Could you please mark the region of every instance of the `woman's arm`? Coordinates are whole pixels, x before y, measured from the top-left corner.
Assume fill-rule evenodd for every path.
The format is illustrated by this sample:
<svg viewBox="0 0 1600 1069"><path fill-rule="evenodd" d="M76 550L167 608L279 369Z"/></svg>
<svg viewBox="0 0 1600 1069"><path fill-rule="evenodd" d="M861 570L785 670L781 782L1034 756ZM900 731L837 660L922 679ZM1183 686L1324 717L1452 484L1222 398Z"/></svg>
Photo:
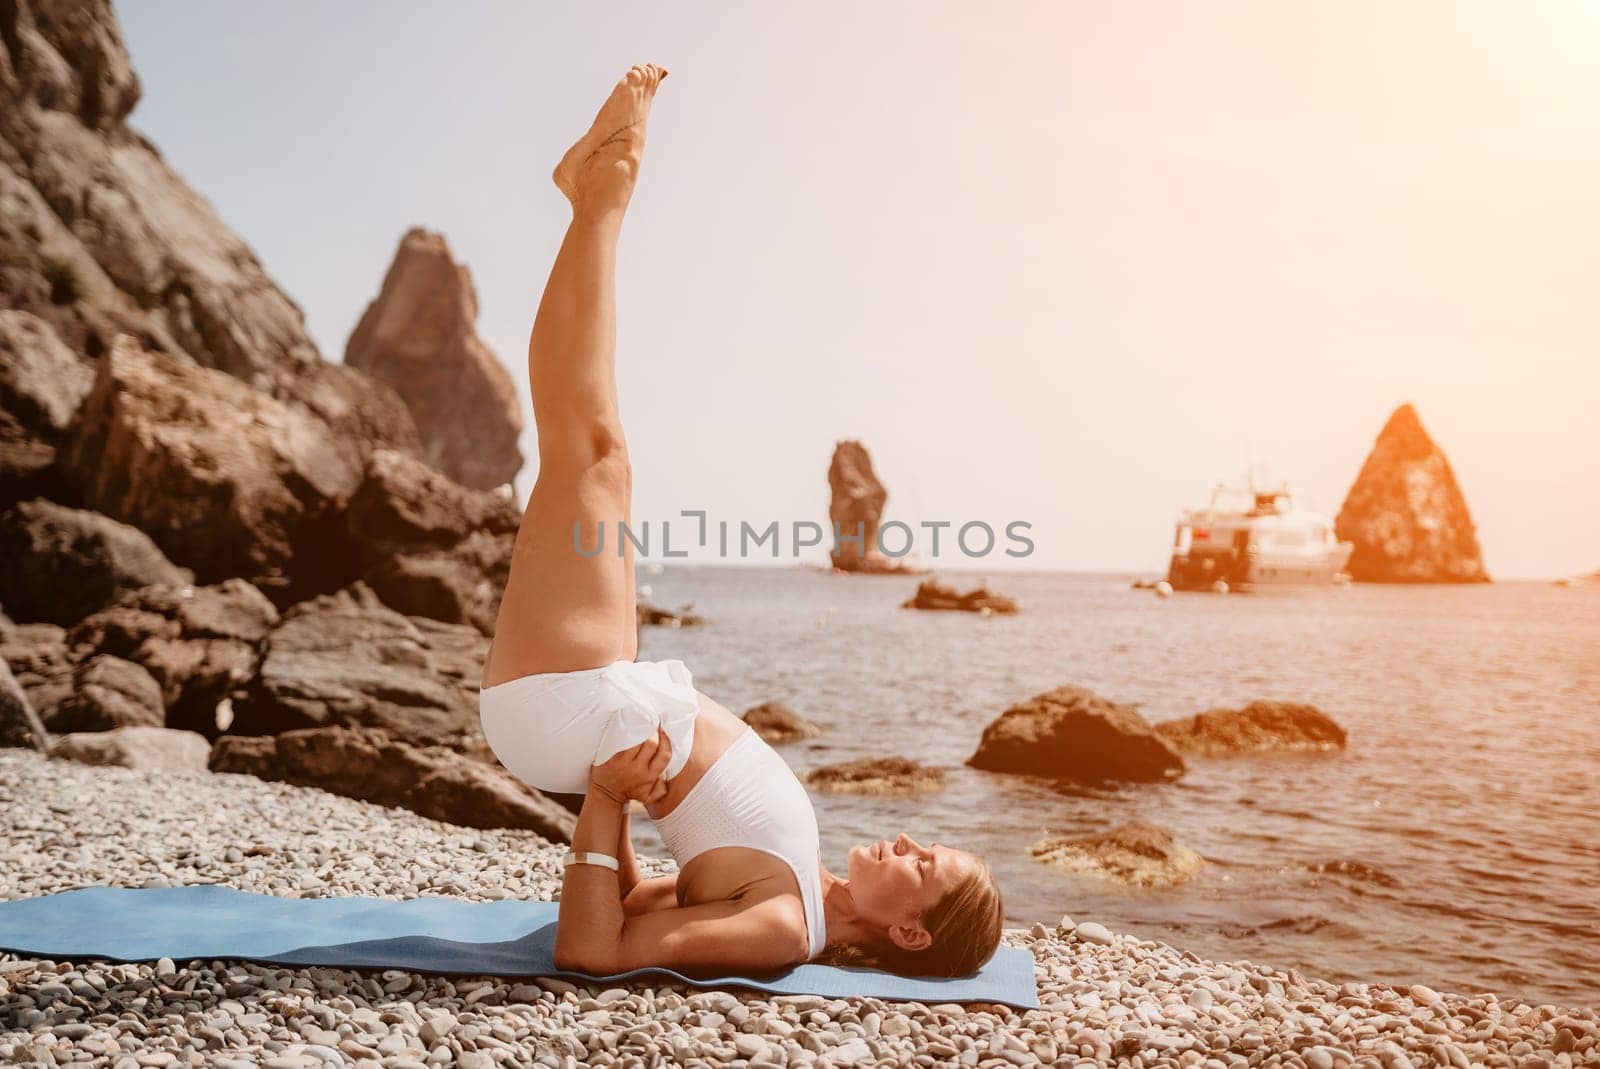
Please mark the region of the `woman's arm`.
<svg viewBox="0 0 1600 1069"><path fill-rule="evenodd" d="M586 962L608 959L618 946L625 917L620 888L621 873L600 865L574 864L564 870L558 918L554 961L558 968L584 971ZM604 853L616 847L625 828L625 803L601 791L592 789L586 795L572 839L572 850Z"/></svg>
<svg viewBox="0 0 1600 1069"><path fill-rule="evenodd" d="M620 897L625 900L640 881L641 877L632 843L629 813L631 802L622 809L619 837L616 848L616 856L619 862L619 887Z"/></svg>

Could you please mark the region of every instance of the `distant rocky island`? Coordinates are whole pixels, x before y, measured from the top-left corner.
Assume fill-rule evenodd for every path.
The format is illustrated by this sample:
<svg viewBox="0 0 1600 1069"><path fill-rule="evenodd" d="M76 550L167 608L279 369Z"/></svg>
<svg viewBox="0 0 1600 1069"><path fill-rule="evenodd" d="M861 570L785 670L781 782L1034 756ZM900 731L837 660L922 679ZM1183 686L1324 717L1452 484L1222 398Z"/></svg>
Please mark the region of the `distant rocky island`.
<svg viewBox="0 0 1600 1069"><path fill-rule="evenodd" d="M875 574L913 574L920 570L900 559L886 557L878 547L879 526L887 499L887 491L874 472L870 457L862 444L855 440L842 440L836 443L828 474L830 493L829 519L841 536L830 552L833 569L840 572ZM860 542L853 541L859 534Z"/></svg>
<svg viewBox="0 0 1600 1069"><path fill-rule="evenodd" d="M1459 583L1489 581L1470 512L1447 458L1423 427L1413 405L1403 403L1388 419L1336 518L1336 537L1355 544L1347 568L1352 579L1362 582Z"/></svg>
<svg viewBox="0 0 1600 1069"><path fill-rule="evenodd" d="M920 582L914 594L901 604L903 608L931 611L964 611L987 615L1011 615L1017 613L1017 605L1014 599L990 591L986 584L981 583L973 589L963 593L954 588L930 579Z"/></svg>

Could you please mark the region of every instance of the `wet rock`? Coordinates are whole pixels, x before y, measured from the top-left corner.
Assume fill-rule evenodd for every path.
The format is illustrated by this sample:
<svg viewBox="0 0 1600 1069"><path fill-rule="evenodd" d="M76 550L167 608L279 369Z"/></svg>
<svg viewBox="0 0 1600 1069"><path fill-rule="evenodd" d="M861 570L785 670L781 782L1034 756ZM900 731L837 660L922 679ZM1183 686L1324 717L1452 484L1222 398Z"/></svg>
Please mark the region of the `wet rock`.
<svg viewBox="0 0 1600 1069"><path fill-rule="evenodd" d="M1204 866L1204 859L1196 852L1175 842L1169 831L1146 823L1132 821L1100 834L1083 837L1057 837L1039 841L1029 847L1030 854L1041 862L1066 872L1092 876L1137 887L1167 887L1186 881Z"/></svg>
<svg viewBox="0 0 1600 1069"><path fill-rule="evenodd" d="M1353 580L1372 582L1488 582L1473 522L1448 460L1425 431L1412 405L1404 404L1395 411L1383 429L1335 520L1337 537L1355 543L1347 568Z"/></svg>
<svg viewBox="0 0 1600 1069"><path fill-rule="evenodd" d="M94 731L62 735L55 740L49 756L92 765L110 765L136 769L201 771L207 768L212 744L203 736L193 731L147 726L129 726L107 731Z"/></svg>
<svg viewBox="0 0 1600 1069"><path fill-rule="evenodd" d="M43 752L47 751L49 743L48 733L24 690L4 660L0 658L0 747L27 747Z"/></svg>
<svg viewBox="0 0 1600 1069"><path fill-rule="evenodd" d="M517 441L523 426L519 393L510 375L476 333L477 300L466 265L456 263L443 236L416 227L404 235L377 297L367 308L346 346L344 362L391 386L403 400L419 430L422 460L462 486L486 490L511 482L523 464Z"/></svg>
<svg viewBox="0 0 1600 1069"><path fill-rule="evenodd" d="M492 635L521 515L511 498L460 486L409 455L382 449L374 453L347 509L348 533L358 547L361 577L385 604L404 614L470 625L486 635Z"/></svg>
<svg viewBox="0 0 1600 1069"><path fill-rule="evenodd" d="M441 746L414 746L378 728L333 726L289 731L275 736L224 735L216 742L209 765L214 771L243 773L405 809L445 822L476 828L523 828L559 842L569 842L577 820L570 812L496 766L490 766Z"/></svg>
<svg viewBox="0 0 1600 1069"><path fill-rule="evenodd" d="M0 515L0 597L17 619L69 626L115 601L122 593L152 584L186 584L193 581L193 573L172 564L145 533L98 513L65 507L43 499L23 502Z"/></svg>
<svg viewBox="0 0 1600 1069"><path fill-rule="evenodd" d="M803 777L805 783L821 792L878 795L908 794L939 790L945 786L945 771L941 768L925 766L914 760L899 756L881 758L866 758L844 762L812 770Z"/></svg>
<svg viewBox="0 0 1600 1069"><path fill-rule="evenodd" d="M830 496L829 518L838 534L830 553L834 569L839 571L896 574L914 571L900 559L885 556L878 547L878 530L888 493L874 473L869 455L858 440L842 440L837 442L828 473Z"/></svg>
<svg viewBox="0 0 1600 1069"><path fill-rule="evenodd" d="M242 576L286 597L353 571L334 532L339 520L336 510L361 481L362 471L333 438L325 424L304 410L257 393L228 375L186 364L165 354L146 352L124 337L102 361L76 430L62 450L60 462L88 506L144 530L177 563L192 568L202 583Z"/></svg>
<svg viewBox="0 0 1600 1069"><path fill-rule="evenodd" d="M232 690L254 677L266 637L279 617L274 607L258 589L242 580L233 579L210 586L149 586L124 595L116 604L81 621L66 637L75 658L82 660L96 654L110 654L141 665L158 682L167 711L166 726L195 731L209 738L217 737L216 709Z"/></svg>
<svg viewBox="0 0 1600 1069"><path fill-rule="evenodd" d="M1181 753L1208 757L1267 752L1329 751L1343 749L1346 744L1346 731L1330 717L1312 705L1259 700L1238 709L1214 709L1191 717L1155 724L1155 732Z"/></svg>
<svg viewBox="0 0 1600 1069"><path fill-rule="evenodd" d="M822 729L800 715L782 702L768 701L746 710L741 718L770 745L784 744L818 736L822 733Z"/></svg>
<svg viewBox="0 0 1600 1069"><path fill-rule="evenodd" d="M690 611L688 606L681 607L677 610L669 610L636 600L636 613L639 626L687 627L692 626L701 626L708 623L707 619Z"/></svg>
<svg viewBox="0 0 1600 1069"><path fill-rule="evenodd" d="M143 666L115 656L102 654L90 657L73 667L73 692L59 703L45 722L46 728L54 734L102 732L124 727L162 727L166 723L162 687Z"/></svg>
<svg viewBox="0 0 1600 1069"><path fill-rule="evenodd" d="M1081 783L1116 781L1163 781L1178 777L1185 771L1182 759L1150 726L1132 706L1109 701L1082 687L1067 686L1035 696L1010 708L985 729L977 749L967 763L975 768L1033 775Z"/></svg>
<svg viewBox="0 0 1600 1069"><path fill-rule="evenodd" d="M477 698L488 640L473 628L404 615L385 606L369 588L359 582L348 589L304 602L288 611L268 637L259 671L233 698L232 734L256 735L327 726L383 727L397 741L426 746L479 728Z"/></svg>
<svg viewBox="0 0 1600 1069"><path fill-rule="evenodd" d="M1018 612L1014 599L992 593L983 583L963 594L934 580L925 580L920 582L914 595L902 603L902 608L938 611L962 611L979 613L984 615L997 614L1009 615Z"/></svg>

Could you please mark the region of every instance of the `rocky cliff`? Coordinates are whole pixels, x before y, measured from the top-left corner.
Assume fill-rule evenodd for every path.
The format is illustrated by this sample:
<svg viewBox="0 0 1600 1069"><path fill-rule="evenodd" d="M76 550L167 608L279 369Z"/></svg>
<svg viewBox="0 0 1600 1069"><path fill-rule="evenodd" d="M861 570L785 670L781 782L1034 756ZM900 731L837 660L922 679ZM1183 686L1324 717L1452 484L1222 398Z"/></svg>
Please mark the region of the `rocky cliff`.
<svg viewBox="0 0 1600 1069"><path fill-rule="evenodd" d="M1355 543L1347 569L1354 580L1372 582L1488 582L1474 526L1467 506L1445 454L1425 431L1412 405L1403 404L1391 415L1349 492L1335 522L1338 538Z"/></svg>
<svg viewBox="0 0 1600 1069"><path fill-rule="evenodd" d="M377 754L424 746L427 790L398 802L435 814L481 812L490 794L513 800L493 820L542 820L523 803L532 793L496 763L476 724L476 689L520 514L506 496L462 484L424 464L411 410L394 389L358 368L323 362L308 336L299 307L274 284L248 247L126 121L140 91L108 0L0 0L0 606L0 746L30 746L73 759L137 761L140 748L193 760L214 741L256 735L253 753L288 753L272 740L289 729L366 730L361 746L314 742L329 781L395 805L385 786L355 774ZM483 454L489 469L454 469L480 485L499 485L515 474L517 416L508 378L471 331L476 308L469 280L434 236L410 237L364 327L376 345L392 330L417 330L444 353L426 390L483 402L487 414L469 427L462 414L411 403L429 422L428 448L449 468L451 443ZM115 732L145 732L149 748L111 739Z"/></svg>
<svg viewBox="0 0 1600 1069"><path fill-rule="evenodd" d="M88 361L108 351L116 334L129 332L148 346L236 377L256 389L302 405L349 437L414 450L415 430L394 392L356 371L322 361L306 330L301 309L272 281L251 251L127 121L141 91L108 0L16 0L0 5L0 308L32 314L40 328Z"/></svg>
<svg viewBox="0 0 1600 1069"><path fill-rule="evenodd" d="M518 391L511 377L474 330L478 311L473 283L465 265L456 263L443 236L415 227L404 236L377 298L369 305L346 346L345 362L392 386L405 402L420 432L422 459L460 484L490 490L511 481L523 464L517 441L523 427Z"/></svg>

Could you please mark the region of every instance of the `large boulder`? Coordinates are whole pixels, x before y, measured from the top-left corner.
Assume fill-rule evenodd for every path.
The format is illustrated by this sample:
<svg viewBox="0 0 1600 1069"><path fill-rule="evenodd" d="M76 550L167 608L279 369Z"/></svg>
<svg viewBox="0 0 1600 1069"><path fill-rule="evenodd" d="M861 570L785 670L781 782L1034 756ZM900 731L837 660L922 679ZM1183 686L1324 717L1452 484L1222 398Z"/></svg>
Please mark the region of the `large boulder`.
<svg viewBox="0 0 1600 1069"><path fill-rule="evenodd" d="M14 676L5 660L0 659L0 747L29 747L45 753L49 750L49 735L22 686Z"/></svg>
<svg viewBox="0 0 1600 1069"><path fill-rule="evenodd" d="M1335 521L1338 538L1355 543L1346 569L1354 580L1371 582L1488 582L1474 525L1448 460L1423 428L1413 406L1405 404L1396 409L1378 437Z"/></svg>
<svg viewBox="0 0 1600 1069"><path fill-rule="evenodd" d="M1204 866L1204 859L1196 852L1176 842L1169 831L1143 822L1131 822L1101 833L1084 837L1059 837L1042 840L1031 845L1028 850L1035 859L1060 870L1138 887L1167 887L1186 881Z"/></svg>
<svg viewBox="0 0 1600 1069"><path fill-rule="evenodd" d="M342 579L354 569L341 548L339 509L363 477L362 467L336 442L326 424L301 407L279 402L227 375L142 349L124 336L100 362L95 383L60 461L88 506L144 530L176 562L191 568L202 583L244 576L270 591L299 592Z"/></svg>
<svg viewBox="0 0 1600 1069"><path fill-rule="evenodd" d="M467 827L529 829L555 842L570 842L577 821L570 812L501 769L440 746L418 746L394 738L380 728L331 726L290 731L274 736L223 736L214 746L210 766L214 771L239 773L311 787L388 806L408 809L428 817Z"/></svg>
<svg viewBox="0 0 1600 1069"><path fill-rule="evenodd" d="M1295 703L1257 700L1240 709L1214 709L1186 718L1155 724L1155 732L1181 753L1206 757L1268 752L1317 752L1343 749L1346 744L1346 732L1337 722L1314 706Z"/></svg>
<svg viewBox="0 0 1600 1069"><path fill-rule="evenodd" d="M42 499L21 503L0 515L0 597L17 620L52 622L67 627L115 601L122 593L152 584L184 585L193 582L193 573L172 564L144 532L98 513L69 508Z"/></svg>
<svg viewBox="0 0 1600 1069"><path fill-rule="evenodd" d="M784 703L776 701L767 701L748 709L742 715L742 719L770 745L786 744L821 735L822 729L796 712Z"/></svg>
<svg viewBox="0 0 1600 1069"><path fill-rule="evenodd" d="M153 726L129 726L112 730L77 733L62 736L54 741L49 756L93 765L114 766L146 770L205 771L208 766L212 745L204 736L190 731Z"/></svg>
<svg viewBox="0 0 1600 1069"><path fill-rule="evenodd" d="M512 378L474 330L478 311L474 287L466 267L455 262L443 236L415 227L404 235L377 298L370 303L347 343L344 362L395 388L411 413L421 438L421 455L426 462L464 486L486 490L511 482L523 464L517 441L523 427L520 398Z"/></svg>
<svg viewBox="0 0 1600 1069"><path fill-rule="evenodd" d="M403 452L380 450L373 453L362 481L349 501L346 518L349 537L358 548L361 577L384 603L404 614L469 625L490 636L494 630L500 598L508 577L520 512L509 498L496 493L464 488Z"/></svg>
<svg viewBox="0 0 1600 1069"><path fill-rule="evenodd" d="M404 615L383 605L371 589L359 583L346 590L312 599L289 610L268 637L259 672L233 696L231 734L262 735L323 726L381 727L396 740L426 746L479 730L478 694L488 641L477 629Z"/></svg>
<svg viewBox="0 0 1600 1069"><path fill-rule="evenodd" d="M107 654L98 654L90 657L74 667L71 693L59 703L45 721L45 727L54 734L101 732L127 727L165 727L165 710L161 686L144 666Z"/></svg>
<svg viewBox="0 0 1600 1069"><path fill-rule="evenodd" d="M901 573L913 571L899 559L886 557L878 547L878 531L888 493L874 473L869 455L862 444L855 440L841 440L836 443L828 474L830 493L829 518L838 534L830 553L834 569L846 572Z"/></svg>
<svg viewBox="0 0 1600 1069"><path fill-rule="evenodd" d="M147 586L123 596L117 603L80 621L66 637L74 658L80 662L98 654L108 654L140 665L158 682L166 710L166 726L193 731L214 739L219 733L217 708L233 690L255 676L263 645L279 614L261 591L239 578L210 586Z"/></svg>
<svg viewBox="0 0 1600 1069"><path fill-rule="evenodd" d="M93 367L62 343L46 320L18 310L0 310L0 510L12 502L40 496L68 496L55 464L57 448L93 381Z"/></svg>
<svg viewBox="0 0 1600 1069"><path fill-rule="evenodd" d="M966 764L984 770L1027 774L1065 781L1090 784L1117 781L1163 781L1177 778L1186 770L1182 759L1172 747L1158 736L1134 707L1107 700L1082 687L1066 686L1035 696L1012 707L985 728L977 748Z"/></svg>
<svg viewBox="0 0 1600 1069"><path fill-rule="evenodd" d="M0 659L5 661L32 709L41 721L48 720L60 705L74 693L74 661L66 642L64 629L56 625L44 623L18 625L8 628L0 638Z"/></svg>

